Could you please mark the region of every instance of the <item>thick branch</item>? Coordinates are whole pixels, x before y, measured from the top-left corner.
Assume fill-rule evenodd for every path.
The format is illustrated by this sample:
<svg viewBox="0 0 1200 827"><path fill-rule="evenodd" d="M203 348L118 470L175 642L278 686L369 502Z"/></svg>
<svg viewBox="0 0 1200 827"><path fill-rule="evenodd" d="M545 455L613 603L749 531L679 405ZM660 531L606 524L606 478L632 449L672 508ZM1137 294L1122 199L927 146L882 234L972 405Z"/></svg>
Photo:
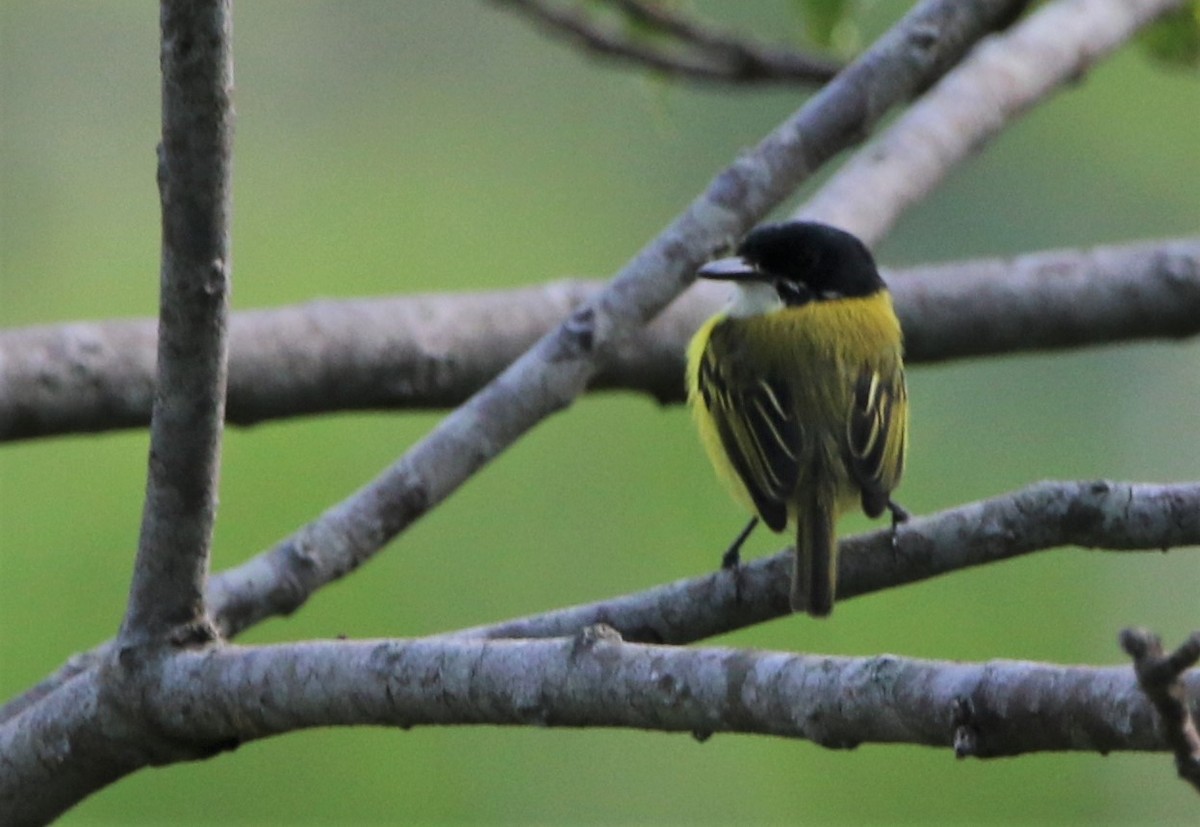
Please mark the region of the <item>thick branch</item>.
<svg viewBox="0 0 1200 827"><path fill-rule="evenodd" d="M326 301L274 310L236 313L231 318L227 422L249 424L275 418L350 409L443 408L462 403L555 324L599 293L601 282L567 281L510 291ZM1200 333L1200 238L1027 254L1011 259L984 259L887 272L904 325L909 363L1157 338L1187 337ZM146 425L153 393L154 322L147 320L45 326L0 333L0 440ZM589 386L595 389L624 389L647 393L662 403L682 401L683 347L698 325L725 300L722 287L699 283L609 355Z"/></svg>
<svg viewBox="0 0 1200 827"><path fill-rule="evenodd" d="M162 207L162 251L157 388L151 426L148 482L138 551L121 639L126 644L169 635L206 635L203 602L213 524L226 386L230 187L233 118L232 101L231 10L229 0L165 0L161 5L163 127L158 170Z"/></svg>
<svg viewBox="0 0 1200 827"><path fill-rule="evenodd" d="M1046 4L1006 32L992 36L908 110L878 138L840 169L799 212L799 216L851 228L870 245L884 238L898 217L912 204L925 198L968 156L975 153L1013 121L1065 85L1076 83L1100 60L1129 40L1139 29L1181 4L1179 0L1062 0Z"/></svg>
<svg viewBox="0 0 1200 827"><path fill-rule="evenodd" d="M982 356L1077 347L1143 339L1193 337L1200 333L1200 238L1175 241L1040 252L1009 259L995 259L918 268L889 274L905 334L906 362L921 363Z"/></svg>
<svg viewBox="0 0 1200 827"><path fill-rule="evenodd" d="M102 701L102 679L98 670L94 669L76 677L62 686L45 702L0 725L0 814L5 825L43 825L94 792L145 766L148 762L122 737L129 729L111 714L100 716L107 711ZM106 734L101 726L108 723L111 730Z"/></svg>
<svg viewBox="0 0 1200 827"><path fill-rule="evenodd" d="M1154 714L1127 667L1085 668L1014 662L956 664L891 657L843 658L731 649L690 649L624 643L613 631L593 627L571 638L542 641L410 641L324 642L252 649L229 647L203 654L185 654L163 675L163 722L168 732L191 736L202 726L209 741L228 742L304 726L368 723L401 725L483 723L547 726L616 726L691 733L750 732L805 738L833 748L870 742L950 745L949 710L956 699L972 698L978 711L989 710L992 729L980 758L1047 750L1163 750L1168 746L1153 724Z"/></svg>
<svg viewBox="0 0 1200 827"><path fill-rule="evenodd" d="M626 643L605 627L592 627L572 638L537 641L411 641L317 642L255 648L221 646L204 652L183 651L166 661L154 685L144 695L140 720L123 719L105 704L97 673L82 675L36 710L0 727L0 754L7 760L0 781L0 805L13 823L41 823L88 792L73 780L80 766L107 759L107 783L144 765L189 760L264 737L316 726L378 725L395 726L478 724L549 727L620 727L708 736L717 732L766 734L811 740L826 747L849 748L866 743L906 743L950 748L969 725L974 756L991 757L1046 751L1164 750L1169 746L1155 726L1155 714L1128 668L1067 667L1023 662L945 663L895 657L847 658L728 649L694 649ZM175 753L140 750L138 735L182 747Z"/></svg>
<svg viewBox="0 0 1200 827"><path fill-rule="evenodd" d="M492 0L496 4L510 8L537 23L547 32L565 38L596 55L626 61L670 77L704 82L738 84L786 83L819 84L830 80L842 66L833 60L778 47L770 47L717 32L652 4L629 0L619 0L614 5L630 19L656 30L660 38L670 38L672 42L636 37L599 23L582 7L540 0Z"/></svg>

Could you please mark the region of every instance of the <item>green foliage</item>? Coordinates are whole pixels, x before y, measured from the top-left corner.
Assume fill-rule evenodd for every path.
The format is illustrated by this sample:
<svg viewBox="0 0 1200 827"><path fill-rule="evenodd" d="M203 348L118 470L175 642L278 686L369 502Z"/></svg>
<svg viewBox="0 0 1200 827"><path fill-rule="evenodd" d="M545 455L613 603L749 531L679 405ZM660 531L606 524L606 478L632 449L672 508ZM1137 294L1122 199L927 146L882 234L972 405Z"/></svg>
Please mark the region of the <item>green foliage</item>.
<svg viewBox="0 0 1200 827"><path fill-rule="evenodd" d="M1168 66L1186 68L1200 68L1200 0L1191 0L1176 11L1169 14L1145 30L1139 39L1140 44L1152 58Z"/></svg>
<svg viewBox="0 0 1200 827"><path fill-rule="evenodd" d="M803 22L806 35L813 44L846 55L855 52L861 45L861 32L858 22L860 3L855 0L793 0L793 3Z"/></svg>

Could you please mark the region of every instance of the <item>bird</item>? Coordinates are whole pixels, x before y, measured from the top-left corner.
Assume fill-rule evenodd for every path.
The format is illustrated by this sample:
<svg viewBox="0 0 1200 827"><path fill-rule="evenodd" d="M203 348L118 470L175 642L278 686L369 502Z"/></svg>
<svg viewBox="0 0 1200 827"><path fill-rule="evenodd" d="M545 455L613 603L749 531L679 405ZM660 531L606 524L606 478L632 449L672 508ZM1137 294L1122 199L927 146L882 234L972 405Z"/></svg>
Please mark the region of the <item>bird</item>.
<svg viewBox="0 0 1200 827"><path fill-rule="evenodd" d="M902 331L886 286L867 247L851 233L814 221L792 221L760 225L746 235L732 256L711 261L698 269L696 277L731 282L736 288L732 302L701 326L688 346L686 378L690 408L702 442L716 472L736 500L754 515L723 557L722 567L738 569L741 546L760 520L773 531L796 530L789 606L817 618L832 613L837 577L835 520L857 504L872 519L891 512L893 544L897 527L909 514L891 498L904 470L908 438L908 396L904 369Z"/></svg>

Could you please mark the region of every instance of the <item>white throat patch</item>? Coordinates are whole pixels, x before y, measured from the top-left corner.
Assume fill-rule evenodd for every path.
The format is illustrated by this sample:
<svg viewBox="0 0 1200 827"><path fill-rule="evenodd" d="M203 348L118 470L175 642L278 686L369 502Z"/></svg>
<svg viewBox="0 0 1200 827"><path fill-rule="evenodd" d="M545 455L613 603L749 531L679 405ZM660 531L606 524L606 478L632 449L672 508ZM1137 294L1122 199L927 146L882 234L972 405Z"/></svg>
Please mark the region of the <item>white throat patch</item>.
<svg viewBox="0 0 1200 827"><path fill-rule="evenodd" d="M729 306L728 313L729 317L740 318L761 315L782 309L784 305L773 285L765 282L755 281L735 283L736 291Z"/></svg>

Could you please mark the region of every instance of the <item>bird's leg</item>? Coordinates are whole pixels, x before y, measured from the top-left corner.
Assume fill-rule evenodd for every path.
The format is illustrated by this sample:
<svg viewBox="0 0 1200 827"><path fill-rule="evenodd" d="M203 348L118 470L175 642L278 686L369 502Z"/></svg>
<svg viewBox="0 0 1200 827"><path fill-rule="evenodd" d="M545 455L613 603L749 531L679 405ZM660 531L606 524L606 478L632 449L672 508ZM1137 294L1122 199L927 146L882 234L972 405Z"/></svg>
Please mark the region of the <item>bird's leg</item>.
<svg viewBox="0 0 1200 827"><path fill-rule="evenodd" d="M887 501L886 506L891 515L891 545L893 553L898 552L898 547L897 528L899 524L907 521L910 517L909 512L900 505L889 498Z"/></svg>
<svg viewBox="0 0 1200 827"><path fill-rule="evenodd" d="M756 516L751 519L722 556L721 566L723 570L730 570L734 576L735 602L741 603L741 583L740 560L740 550L745 541L759 522L759 518Z"/></svg>
<svg viewBox="0 0 1200 827"><path fill-rule="evenodd" d="M748 523L725 552L722 557L721 565L722 569L737 569L740 564L740 550L743 544L759 522L759 518L755 516Z"/></svg>

